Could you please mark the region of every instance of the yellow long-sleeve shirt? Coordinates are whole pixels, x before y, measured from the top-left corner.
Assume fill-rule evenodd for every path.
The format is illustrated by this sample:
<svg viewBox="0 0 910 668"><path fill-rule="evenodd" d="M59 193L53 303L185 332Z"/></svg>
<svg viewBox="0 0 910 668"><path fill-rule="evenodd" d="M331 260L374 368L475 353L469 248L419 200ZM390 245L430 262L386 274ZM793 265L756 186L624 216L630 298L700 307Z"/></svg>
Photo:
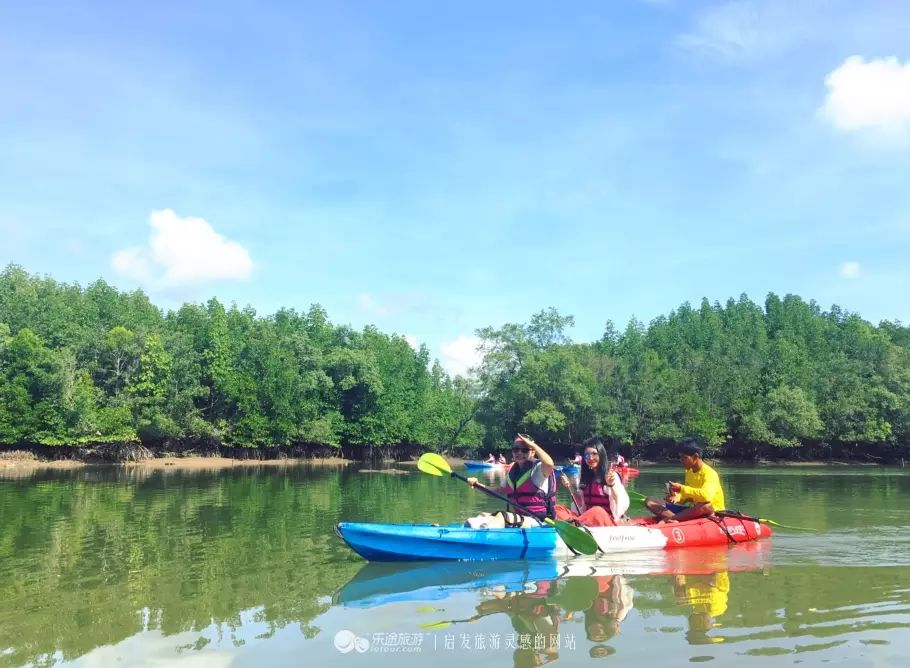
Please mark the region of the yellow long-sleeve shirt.
<svg viewBox="0 0 910 668"><path fill-rule="evenodd" d="M681 487L679 497L680 502L710 502L715 511L725 510L725 502L724 495L717 472L709 465L704 462L697 473L686 469L684 483Z"/></svg>

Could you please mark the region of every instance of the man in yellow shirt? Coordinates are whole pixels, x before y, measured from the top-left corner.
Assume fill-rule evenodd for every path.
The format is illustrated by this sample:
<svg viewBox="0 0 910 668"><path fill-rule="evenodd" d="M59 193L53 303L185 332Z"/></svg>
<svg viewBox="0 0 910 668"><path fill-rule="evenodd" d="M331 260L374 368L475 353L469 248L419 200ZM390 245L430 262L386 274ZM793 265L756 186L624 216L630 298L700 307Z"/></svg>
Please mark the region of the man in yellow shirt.
<svg viewBox="0 0 910 668"><path fill-rule="evenodd" d="M708 516L725 509L724 495L717 472L702 460L702 450L695 438L686 438L681 441L678 447L680 461L685 470L684 483L669 482L667 486L667 495L663 501L652 498L646 499L646 505L651 512L664 521L676 522Z"/></svg>

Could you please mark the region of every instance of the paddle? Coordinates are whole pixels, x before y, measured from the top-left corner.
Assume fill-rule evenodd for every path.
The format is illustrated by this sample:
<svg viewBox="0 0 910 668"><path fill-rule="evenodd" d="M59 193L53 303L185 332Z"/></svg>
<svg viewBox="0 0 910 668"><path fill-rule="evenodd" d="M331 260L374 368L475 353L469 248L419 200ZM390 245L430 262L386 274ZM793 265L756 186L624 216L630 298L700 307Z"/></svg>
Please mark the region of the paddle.
<svg viewBox="0 0 910 668"><path fill-rule="evenodd" d="M439 630L444 629L454 624L461 623L471 623L486 615L478 614L466 619L452 620L445 620L431 623L419 624L420 628L428 630Z"/></svg>
<svg viewBox="0 0 910 668"><path fill-rule="evenodd" d="M817 529L811 528L799 527L782 524L766 518L757 518L733 511L720 511L716 513L719 516L730 517L754 521L776 527L796 531L817 532ZM645 504L646 496L637 492L627 490L630 499L644 506Z"/></svg>
<svg viewBox="0 0 910 668"><path fill-rule="evenodd" d="M476 488L491 496L508 504L525 514L554 527L557 533L570 549L582 554L589 555L595 554L599 549L595 539L589 533L574 525L564 521L556 521L544 515L531 512L525 507L497 493L482 485L478 485ZM435 453L425 453L418 459L418 469L425 473L436 476L447 474L464 482L469 482L466 478L454 472L445 458Z"/></svg>
<svg viewBox="0 0 910 668"><path fill-rule="evenodd" d="M796 531L812 532L816 532L819 530L812 528L800 527L782 524L772 520L764 518L760 518L754 517L733 511L720 511L715 513L720 516L753 521L785 529Z"/></svg>
<svg viewBox="0 0 910 668"><path fill-rule="evenodd" d="M571 488L566 483L566 487L570 497L572 506L575 510L573 511L579 516L582 514ZM562 483L562 478L567 478L566 473L560 473Z"/></svg>
<svg viewBox="0 0 910 668"><path fill-rule="evenodd" d="M626 489L627 493L631 501L638 503L643 506L645 506L646 496L637 492Z"/></svg>

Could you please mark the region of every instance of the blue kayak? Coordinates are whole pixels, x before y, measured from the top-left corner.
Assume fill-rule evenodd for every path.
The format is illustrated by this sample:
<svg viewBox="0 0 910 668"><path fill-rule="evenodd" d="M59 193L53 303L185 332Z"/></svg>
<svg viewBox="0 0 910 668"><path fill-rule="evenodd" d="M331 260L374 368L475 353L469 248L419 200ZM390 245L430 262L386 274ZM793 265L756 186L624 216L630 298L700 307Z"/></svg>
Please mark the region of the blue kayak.
<svg viewBox="0 0 910 668"><path fill-rule="evenodd" d="M580 471L580 466L576 464L570 464L572 465L559 466L555 466L554 470L558 472L564 473L568 475L577 475Z"/></svg>
<svg viewBox="0 0 910 668"><path fill-rule="evenodd" d="M505 464L501 464L497 462L490 462L469 460L464 462L465 468L469 470L506 470L511 466L507 463Z"/></svg>
<svg viewBox="0 0 910 668"><path fill-rule="evenodd" d="M494 560L544 559L552 557L559 546L565 546L552 527L538 527L525 529L497 530L476 529L457 524L441 526L426 524L399 524L353 523L344 522L337 525L336 532L354 551L369 561L469 560L477 561Z"/></svg>

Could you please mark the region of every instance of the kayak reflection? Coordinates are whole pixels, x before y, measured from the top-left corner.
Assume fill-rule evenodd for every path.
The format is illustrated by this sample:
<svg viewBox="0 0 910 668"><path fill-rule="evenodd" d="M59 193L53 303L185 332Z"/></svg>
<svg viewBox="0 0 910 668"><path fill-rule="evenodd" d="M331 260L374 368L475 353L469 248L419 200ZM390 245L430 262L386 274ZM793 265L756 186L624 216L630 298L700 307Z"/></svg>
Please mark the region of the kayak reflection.
<svg viewBox="0 0 910 668"><path fill-rule="evenodd" d="M476 591L497 586L509 591L523 591L525 583L556 579L576 575L592 575L596 576L665 574L672 575L706 575L723 571L741 571L762 569L770 563L771 543L756 542L727 546L715 546L666 551L626 553L595 558L577 557L564 560L474 562L468 561L394 562L367 562L334 597L335 604L347 607L367 608L403 601L429 601L442 600L458 592Z"/></svg>
<svg viewBox="0 0 910 668"><path fill-rule="evenodd" d="M729 572L763 569L770 563L770 543L756 543L651 553L627 554L620 559L590 558L544 561L367 563L334 597L335 605L351 608L366 608L411 602L437 602L466 593L474 595L473 611L464 610L445 619L444 608L435 606L428 609L436 618L417 625L425 632L448 630L492 616L506 615L512 628L514 665L540 665L554 661L567 651L565 621L583 622L585 646L580 636L574 649L584 649L593 657L604 657L617 651L610 643L621 631L621 625L633 609L634 585L638 581L646 590L661 589L671 595L678 611L681 606L689 621L686 638L691 645L724 641L710 633L726 610L730 583ZM646 594L641 603L648 607L653 606L653 598ZM670 578L640 578L646 575L664 575Z"/></svg>

